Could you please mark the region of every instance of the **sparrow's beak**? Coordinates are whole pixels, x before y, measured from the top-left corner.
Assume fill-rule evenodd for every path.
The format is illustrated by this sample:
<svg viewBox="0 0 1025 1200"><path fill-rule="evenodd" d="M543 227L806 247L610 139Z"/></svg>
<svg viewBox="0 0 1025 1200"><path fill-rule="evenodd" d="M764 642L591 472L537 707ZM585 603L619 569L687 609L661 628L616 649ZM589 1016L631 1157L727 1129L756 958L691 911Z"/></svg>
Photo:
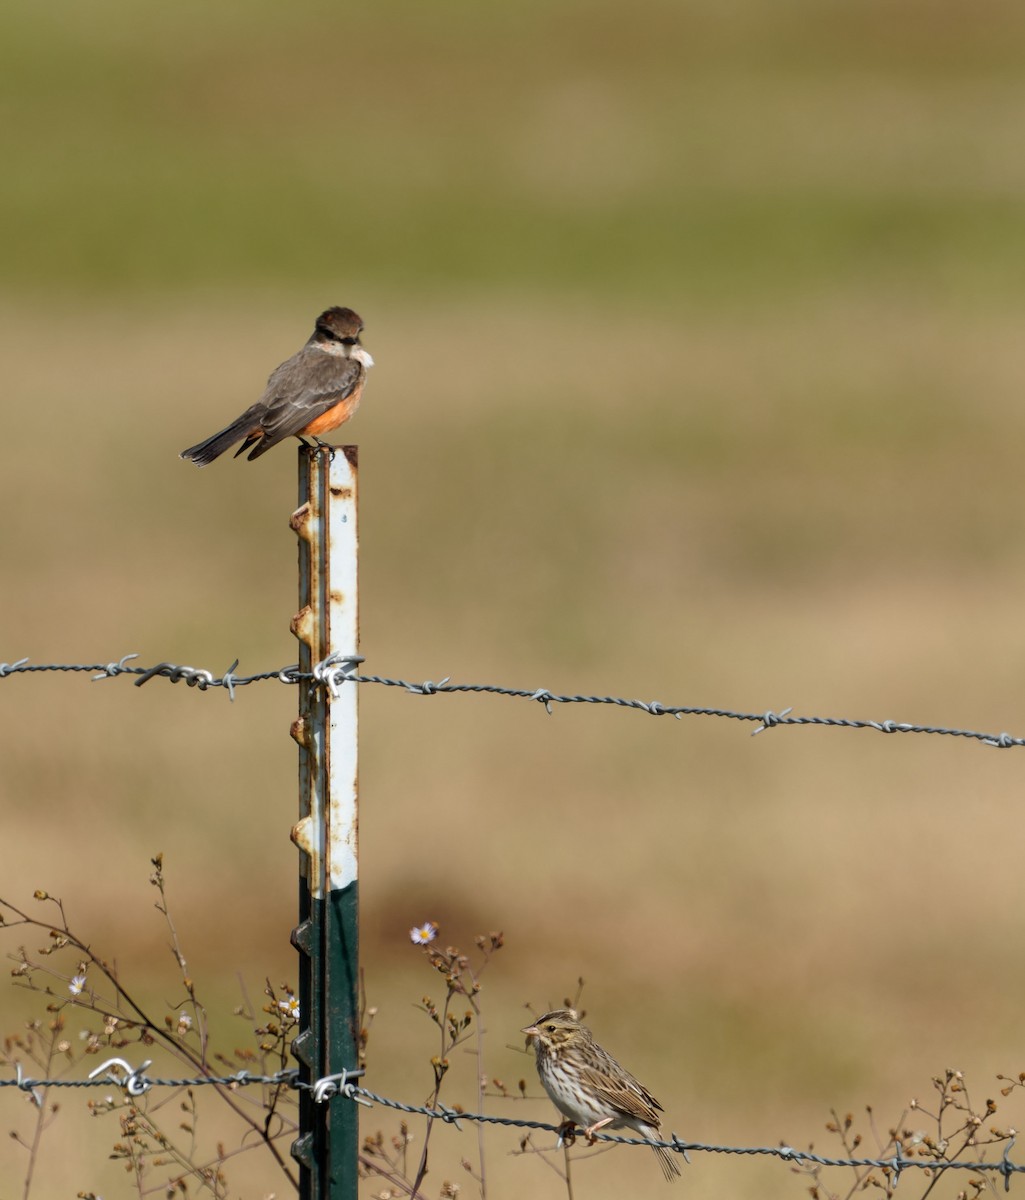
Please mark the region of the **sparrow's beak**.
<svg viewBox="0 0 1025 1200"><path fill-rule="evenodd" d="M539 1035L539 1031L536 1025L532 1025L522 1029L521 1032L525 1034L530 1038L535 1037Z"/></svg>

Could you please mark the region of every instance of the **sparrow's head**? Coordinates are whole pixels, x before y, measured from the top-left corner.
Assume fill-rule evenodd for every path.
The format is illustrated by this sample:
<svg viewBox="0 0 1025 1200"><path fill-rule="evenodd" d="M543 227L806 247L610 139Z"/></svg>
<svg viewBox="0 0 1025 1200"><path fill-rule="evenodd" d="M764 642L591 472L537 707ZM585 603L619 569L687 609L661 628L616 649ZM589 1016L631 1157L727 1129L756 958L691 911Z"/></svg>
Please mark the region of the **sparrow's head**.
<svg viewBox="0 0 1025 1200"><path fill-rule="evenodd" d="M563 1009L550 1012L538 1018L536 1022L522 1030L527 1036L528 1043L536 1039L540 1045L549 1050L566 1047L577 1041L588 1037L588 1031L581 1024L577 1013L571 1009Z"/></svg>
<svg viewBox="0 0 1025 1200"><path fill-rule="evenodd" d="M374 361L370 354L362 347L359 336L363 328L362 319L353 310L343 307L333 307L321 314L317 319L314 331L308 342L327 352L342 357L354 359L362 364L365 369L374 365Z"/></svg>

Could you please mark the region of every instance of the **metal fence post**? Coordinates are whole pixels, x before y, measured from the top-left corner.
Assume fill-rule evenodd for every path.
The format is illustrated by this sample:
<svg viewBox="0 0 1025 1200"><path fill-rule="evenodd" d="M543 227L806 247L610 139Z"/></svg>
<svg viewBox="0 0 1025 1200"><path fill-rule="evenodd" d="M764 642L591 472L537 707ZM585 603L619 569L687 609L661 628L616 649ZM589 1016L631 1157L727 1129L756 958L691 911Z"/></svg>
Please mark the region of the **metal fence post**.
<svg viewBox="0 0 1025 1200"><path fill-rule="evenodd" d="M358 1067L358 789L357 684L341 683L300 685L299 715L291 731L299 747L299 818L291 837L300 850L299 922L292 940L300 955L300 1032L292 1046L306 1083ZM330 657L358 654L358 606L357 447L326 449L303 447L299 450L299 506L289 522L299 538L300 607L291 626L300 643L300 671L307 672ZM299 1134L291 1149L300 1166L301 1200L356 1200L359 1143L357 1105L340 1097L329 1103L315 1104L307 1088L300 1091Z"/></svg>

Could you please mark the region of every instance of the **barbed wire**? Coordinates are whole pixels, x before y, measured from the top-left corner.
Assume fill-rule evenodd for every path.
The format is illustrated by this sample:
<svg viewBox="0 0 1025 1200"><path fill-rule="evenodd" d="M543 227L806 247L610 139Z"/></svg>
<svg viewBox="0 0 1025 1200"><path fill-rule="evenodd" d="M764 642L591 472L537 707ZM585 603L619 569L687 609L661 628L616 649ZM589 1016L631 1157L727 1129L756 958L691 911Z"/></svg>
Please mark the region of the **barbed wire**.
<svg viewBox="0 0 1025 1200"><path fill-rule="evenodd" d="M128 665L138 654L127 654L115 662L87 664L33 664L26 657L14 662L0 662L0 680L20 674L54 672L91 674L93 681L116 678L123 675L134 676L136 688L160 677L175 683L183 682L202 691L223 687L234 701L236 688L259 682L275 681L289 685L309 683L328 688L335 696L344 682L398 688L419 696L465 693L496 695L529 700L543 705L551 716L554 705L585 704L627 708L654 716L705 716L757 724L751 736L779 726L868 729L887 734L924 734L969 739L996 748L1025 747L1025 738L1002 732L998 734L954 727L904 722L792 714L792 706L778 711L745 712L717 707L677 705L607 695L561 694L542 688L526 689L494 684L452 683L447 675L442 680L418 682L356 672L356 667L365 660L358 655L333 655L303 673L296 664L248 675L236 675L237 658L221 676L208 670L164 661L149 667Z"/></svg>
<svg viewBox="0 0 1025 1200"><path fill-rule="evenodd" d="M106 1087L112 1084L122 1088L131 1096L140 1096L154 1087L182 1088L208 1085L243 1086L254 1084L300 1086L297 1067L268 1075L243 1070L229 1075L208 1075L184 1079L151 1078L144 1073L153 1061L149 1059L135 1069L122 1058L112 1058L101 1064L84 1079L37 1079L24 1075L21 1063L15 1064L16 1076L12 1079L0 1079L0 1088L13 1087L33 1095L37 1089ZM364 1072L348 1072L350 1077ZM123 1076L116 1073L114 1067L123 1072Z"/></svg>
<svg viewBox="0 0 1025 1200"><path fill-rule="evenodd" d="M311 1082L300 1081L298 1069L287 1069L268 1075L243 1071L223 1076L205 1075L189 1079L158 1079L145 1075L150 1059L135 1069L123 1059L113 1058L98 1066L86 1079L34 1079L24 1076L19 1064L15 1079L0 1079L0 1087L14 1087L30 1094L40 1104L35 1090L54 1087L73 1088L118 1086L134 1099L157 1087L181 1088L217 1085L235 1088L254 1084L284 1085L295 1090L309 1090L317 1104L339 1097L371 1108L375 1104L412 1115L420 1115L455 1126L461 1132L461 1120L553 1133L561 1139L566 1136L566 1126L531 1120L468 1112L444 1106L411 1105L373 1092L352 1082L366 1073L364 1069L345 1071ZM892 1172L891 1183L895 1187L903 1170L914 1169L933 1171L961 1170L995 1173L1003 1176L1005 1192L1009 1190L1012 1175L1025 1172L1025 1164L1014 1163L1009 1156L1017 1138L1011 1135L1001 1158L990 1161L963 1161L907 1157L900 1141L894 1141L895 1153L884 1157L840 1157L821 1155L787 1145L754 1147L733 1146L689 1141L672 1134L669 1139L649 1140L599 1132L592 1136L595 1141L634 1146L658 1147L681 1154L686 1159L689 1153L773 1157L789 1163L831 1167L887 1169Z"/></svg>

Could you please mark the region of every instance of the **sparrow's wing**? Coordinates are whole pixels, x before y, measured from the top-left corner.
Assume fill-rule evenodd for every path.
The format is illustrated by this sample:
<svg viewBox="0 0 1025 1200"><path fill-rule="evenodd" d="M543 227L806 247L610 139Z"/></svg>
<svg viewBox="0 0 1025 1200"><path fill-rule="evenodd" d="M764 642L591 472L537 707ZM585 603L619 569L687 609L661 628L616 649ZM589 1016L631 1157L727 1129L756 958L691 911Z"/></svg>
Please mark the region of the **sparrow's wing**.
<svg viewBox="0 0 1025 1200"><path fill-rule="evenodd" d="M637 1119L657 1130L660 1125L659 1113L662 1107L647 1090L600 1047L595 1046L595 1050L601 1050L600 1062L584 1067L584 1089L593 1092L611 1107L625 1116Z"/></svg>
<svg viewBox="0 0 1025 1200"><path fill-rule="evenodd" d="M305 346L301 351L279 366L270 376L261 404L265 406L260 425L264 433L259 449L261 453L288 437L299 433L311 422L351 395L362 381L365 371L363 364L355 358L344 357Z"/></svg>

